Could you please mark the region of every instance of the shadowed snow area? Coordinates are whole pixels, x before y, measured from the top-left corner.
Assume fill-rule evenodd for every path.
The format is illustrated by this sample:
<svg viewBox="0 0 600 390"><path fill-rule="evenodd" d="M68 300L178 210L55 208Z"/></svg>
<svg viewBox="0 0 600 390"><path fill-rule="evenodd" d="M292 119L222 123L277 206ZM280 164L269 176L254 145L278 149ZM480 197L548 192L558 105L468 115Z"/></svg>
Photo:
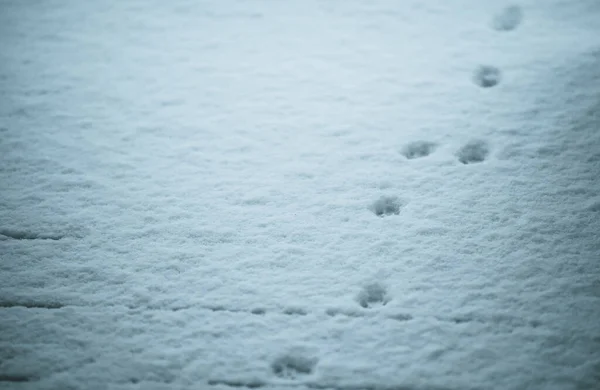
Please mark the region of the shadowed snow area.
<svg viewBox="0 0 600 390"><path fill-rule="evenodd" d="M458 150L457 155L459 161L464 164L469 164L474 163L483 162L489 154L489 148L486 142L481 140L471 140L463 146Z"/></svg>
<svg viewBox="0 0 600 390"><path fill-rule="evenodd" d="M480 65L475 71L473 77L474 82L479 86L485 88L490 88L496 86L501 80L501 71L497 67L488 65Z"/></svg>
<svg viewBox="0 0 600 390"><path fill-rule="evenodd" d="M511 3L475 0L287 1L152 0L110 1L0 1L0 389L332 389L341 390L596 389L600 383L600 5L597 0L527 0Z"/></svg>

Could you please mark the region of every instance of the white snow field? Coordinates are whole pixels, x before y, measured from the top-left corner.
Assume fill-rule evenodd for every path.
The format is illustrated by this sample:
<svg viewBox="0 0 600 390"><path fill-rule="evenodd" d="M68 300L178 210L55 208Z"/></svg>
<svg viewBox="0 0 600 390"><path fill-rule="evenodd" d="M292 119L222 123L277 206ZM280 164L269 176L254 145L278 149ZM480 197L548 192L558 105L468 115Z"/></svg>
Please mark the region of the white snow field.
<svg viewBox="0 0 600 390"><path fill-rule="evenodd" d="M0 389L333 389L337 390L600 389L600 0L520 0L513 2L473 0L250 0L146 1L0 0Z"/></svg>

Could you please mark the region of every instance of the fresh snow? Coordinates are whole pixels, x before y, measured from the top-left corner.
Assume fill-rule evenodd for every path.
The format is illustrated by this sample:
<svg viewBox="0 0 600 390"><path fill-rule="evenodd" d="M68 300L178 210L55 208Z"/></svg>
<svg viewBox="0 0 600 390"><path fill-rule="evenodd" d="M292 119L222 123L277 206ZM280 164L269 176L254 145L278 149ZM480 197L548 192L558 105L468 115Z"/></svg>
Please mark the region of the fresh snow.
<svg viewBox="0 0 600 390"><path fill-rule="evenodd" d="M469 0L209 0L145 1L0 0L0 389L266 389L406 390L523 389L590 390L600 388L600 2L596 0L522 0L516 2Z"/></svg>

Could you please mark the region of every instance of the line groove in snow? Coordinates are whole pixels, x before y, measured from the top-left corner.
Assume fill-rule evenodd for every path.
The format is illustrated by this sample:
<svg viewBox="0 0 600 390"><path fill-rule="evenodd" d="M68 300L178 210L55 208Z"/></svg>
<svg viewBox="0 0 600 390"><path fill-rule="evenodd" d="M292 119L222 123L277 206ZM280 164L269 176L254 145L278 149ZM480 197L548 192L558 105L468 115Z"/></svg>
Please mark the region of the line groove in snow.
<svg viewBox="0 0 600 390"><path fill-rule="evenodd" d="M5 308L23 307L29 309L59 309L64 307L66 305L56 302L51 302L29 301L18 301L4 300L0 300L0 309Z"/></svg>
<svg viewBox="0 0 600 390"><path fill-rule="evenodd" d="M3 382L8 382L19 383L30 382L34 380L34 378L22 375L21 375L0 374L0 383Z"/></svg>
<svg viewBox="0 0 600 390"><path fill-rule="evenodd" d="M28 231L2 228L0 231L0 235L9 238L17 240L59 240L64 238L64 236L57 234L39 233Z"/></svg>

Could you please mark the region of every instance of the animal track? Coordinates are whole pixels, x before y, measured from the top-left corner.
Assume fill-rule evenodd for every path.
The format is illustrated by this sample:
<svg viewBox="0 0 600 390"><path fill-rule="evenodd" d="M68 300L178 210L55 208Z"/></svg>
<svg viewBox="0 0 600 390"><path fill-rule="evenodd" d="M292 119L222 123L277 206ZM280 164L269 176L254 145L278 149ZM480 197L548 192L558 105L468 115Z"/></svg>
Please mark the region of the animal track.
<svg viewBox="0 0 600 390"><path fill-rule="evenodd" d="M288 379L297 379L299 376L308 375L312 373L318 362L318 358L312 356L305 350L298 348L294 348L276 358L271 365L272 372L278 377Z"/></svg>
<svg viewBox="0 0 600 390"><path fill-rule="evenodd" d="M479 86L485 88L489 88L495 86L500 82L501 78L501 71L496 67L488 65L482 65L477 68L474 73L473 77L473 81Z"/></svg>
<svg viewBox="0 0 600 390"><path fill-rule="evenodd" d="M376 201L372 204L370 208L376 216L383 217L387 215L399 215L402 204L398 197L394 196L382 196Z"/></svg>
<svg viewBox="0 0 600 390"><path fill-rule="evenodd" d="M493 17L492 22L492 28L498 31L510 31L516 29L521 23L523 18L523 14L521 9L518 5L513 5L505 8L499 12Z"/></svg>
<svg viewBox="0 0 600 390"><path fill-rule="evenodd" d="M401 151L401 154L405 156L408 159L412 159L424 157L429 155L437 148L437 144L433 142L423 141L416 141L405 145Z"/></svg>
<svg viewBox="0 0 600 390"><path fill-rule="evenodd" d="M319 359L311 354L307 349L299 347L295 347L280 355L275 358L270 365L271 372L276 376L282 379L289 380L294 380L313 373ZM260 380L252 380L246 381L223 379L212 379L208 381L208 385L212 386L216 386L220 385L235 388L259 388L269 385L265 382ZM308 386L311 388L316 388L318 387Z"/></svg>
<svg viewBox="0 0 600 390"><path fill-rule="evenodd" d="M469 164L483 162L487 157L489 153L489 148L486 142L481 140L474 140L470 141L457 151L456 155L461 163L465 164Z"/></svg>
<svg viewBox="0 0 600 390"><path fill-rule="evenodd" d="M364 308L371 308L378 305L385 305L391 300L389 299L386 287L379 283L371 283L364 286L357 296L356 299L360 306Z"/></svg>

